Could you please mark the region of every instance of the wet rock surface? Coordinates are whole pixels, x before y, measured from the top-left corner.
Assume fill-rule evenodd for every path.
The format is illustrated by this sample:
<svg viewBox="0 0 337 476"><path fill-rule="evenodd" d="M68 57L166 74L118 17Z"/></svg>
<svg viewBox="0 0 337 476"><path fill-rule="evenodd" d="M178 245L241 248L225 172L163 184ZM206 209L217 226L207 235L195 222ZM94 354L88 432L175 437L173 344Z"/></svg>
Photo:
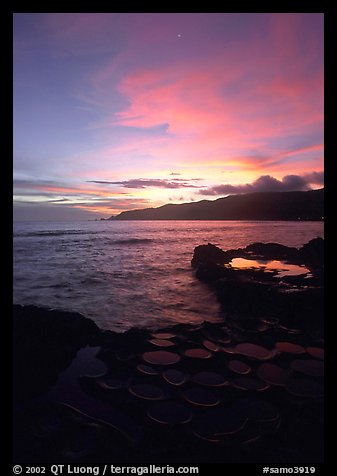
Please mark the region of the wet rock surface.
<svg viewBox="0 0 337 476"><path fill-rule="evenodd" d="M286 326L295 328L299 326L313 332L323 333L323 329L324 249L324 240L320 238L315 238L299 249L289 247L275 243L254 243L242 249L224 251L211 244L196 247L191 263L198 279L206 283L215 291L222 306L223 313L233 315L236 320L247 321L254 317L276 318ZM239 258L245 262L245 267L235 267L235 260ZM291 272L287 273L287 266ZM273 263L268 267L269 262Z"/></svg>
<svg viewBox="0 0 337 476"><path fill-rule="evenodd" d="M55 383L60 372L70 364L79 349L88 344L94 345L100 334L100 330L94 322L77 313L65 312L40 308L33 306L25 306L13 305L13 357L14 399L19 401L37 395L46 391Z"/></svg>
<svg viewBox="0 0 337 476"><path fill-rule="evenodd" d="M235 314L227 310L222 324L204 323L197 326L180 324L154 332L141 329L132 329L122 334L100 330L78 317L66 313L54 327L43 325L45 317L33 317L33 309L15 310L15 353L19 354L21 378L30 367L32 359L43 359L52 341L54 364L47 360L53 379L46 371L32 377L30 369L25 380L36 392L22 393L15 406L14 431L14 448L17 461L88 463L103 462L118 463L168 463L238 462L315 464L323 461L324 341L321 324L316 317L308 322L302 308L290 306L275 313L275 308L257 300L258 308L250 310L238 306ZM282 283L277 280L270 285L257 275L256 287L272 286L276 295L284 293ZM212 248L210 265L224 268L223 257L228 252L216 251ZM317 260L310 271L317 280L313 291L323 289L323 281L318 277L320 268ZM194 260L194 266L205 266L205 253L202 261ZM22 383L16 386L16 393L24 388ZM284 261L284 249L277 248ZM22 355L29 356L26 366ZM223 287L228 278L221 277ZM73 326L79 332L71 333ZM29 325L26 320L30 311Z"/></svg>

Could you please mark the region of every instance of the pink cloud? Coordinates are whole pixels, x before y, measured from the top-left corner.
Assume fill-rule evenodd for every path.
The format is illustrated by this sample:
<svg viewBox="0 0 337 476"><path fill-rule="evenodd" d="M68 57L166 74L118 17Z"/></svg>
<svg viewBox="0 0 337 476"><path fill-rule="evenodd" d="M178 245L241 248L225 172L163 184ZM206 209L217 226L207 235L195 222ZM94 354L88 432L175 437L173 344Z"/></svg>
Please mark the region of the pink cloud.
<svg viewBox="0 0 337 476"><path fill-rule="evenodd" d="M280 182L284 176L311 174L323 168L323 66L322 23L317 14L173 14L53 13L28 17L28 24L34 19L25 49L22 42L17 45L22 57L39 59L46 70L58 72L53 81L46 82L46 90L61 87L58 98L65 97L68 130L62 132L60 141L54 130L46 124L45 147L37 152L35 141L28 134L32 149L21 147L34 158L35 170L31 165L18 176L30 178L36 172L48 182L34 184L41 197L49 195L56 200L68 197L79 206L110 206L103 200L125 193L125 184L135 184L139 177L145 177L151 184L165 184L173 170L179 170L184 180L202 175L206 188L217 186L220 177L233 186L254 183L261 176L269 176ZM171 196L166 188L151 187L139 190L133 200L167 201ZM111 182L110 186L87 184L92 179ZM180 191L175 196L177 200L182 196ZM60 121L56 121L56 133ZM27 101L27 110L32 109Z"/></svg>
<svg viewBox="0 0 337 476"><path fill-rule="evenodd" d="M117 115L117 123L127 126L149 127L164 122L169 124L168 132L198 150L203 150L202 142L207 142L208 149L229 150L253 146L280 134L302 132L304 128L322 121L322 115L318 110L315 100L318 88L322 86L322 78L314 75L308 80L300 77L296 81L281 77L269 79L260 84L253 84L248 80L246 86L241 78L246 75L249 66L242 64L229 71L218 66L220 62L218 57L216 62L212 59L203 63L204 71L200 72L200 64L188 65L182 76L176 75L174 67L153 71L136 71L129 74L119 85L119 91L128 98L130 105ZM238 97L226 92L226 87L231 87L234 82L243 86ZM270 69L272 70L275 61L270 57ZM263 58L264 68L267 60ZM258 61L254 66L259 69ZM181 71L180 65L176 68Z"/></svg>
<svg viewBox="0 0 337 476"><path fill-rule="evenodd" d="M258 97L249 97L250 92L241 94L241 102L238 103L230 97L221 96L220 91L229 79L214 73L215 67L208 66L208 73L199 73L193 70L180 79L171 81L165 70L153 73L141 71L130 76L120 84L120 89L129 99L130 107L117 115L117 122L125 126L136 125L142 127L149 127L166 121L169 125L168 133L174 136L175 141L179 141L180 150L183 154L188 147L193 151L195 160L204 155L217 153L218 157L229 151L242 150L246 148L257 149L265 146L266 141L277 135L302 130L304 126L317 123L320 118L317 114L308 114L308 109L289 101L286 106L277 107L281 96L283 101L287 101L287 95L273 83L264 85L264 102ZM151 151L159 153L151 147Z"/></svg>
<svg viewBox="0 0 337 476"><path fill-rule="evenodd" d="M78 161L91 176L92 161L100 159L102 179L111 179L111 168L118 179L124 173L133 176L139 175L139 156L147 157L141 165L149 171L152 167L167 169L184 164L188 168L194 165L216 167L234 166L243 171L265 169L279 171L284 167L291 172L290 157L294 158L293 167L303 169L303 163L296 165L297 156L309 157L308 152L288 140L289 136L310 135L323 121L323 78L319 68L315 70L312 65L321 54L320 45L315 43L315 35L306 31L304 46L301 42L302 15L288 14L267 15L264 26L269 40L257 29L251 37L248 46L246 37L238 35L228 48L225 43L205 40L201 44L196 41L200 33L188 29L184 23L187 40L179 43L172 27L174 20L179 28L180 16L174 17L142 16L130 16L123 26L123 16L115 34L120 37L128 25L128 39L107 64L92 75L93 96L87 99L99 104L108 98L111 91L116 89L122 101L117 108L113 96L106 105L111 112L93 127L108 129L104 132L106 138L116 125L125 128L125 136L105 147L79 157ZM160 136L127 137L128 128L149 128L168 124ZM173 43L183 51L191 37L194 41L195 53L187 56L171 53ZM78 17L78 31L84 34L87 18ZM214 17L206 15L200 19L200 28L202 21L214 23ZM229 25L234 17L229 15L221 19ZM315 160L310 156L309 169L315 168ZM280 144L273 145L276 138ZM316 163L321 162L321 153Z"/></svg>
<svg viewBox="0 0 337 476"><path fill-rule="evenodd" d="M315 169L321 162L323 148L321 144L298 145L290 140L293 136L310 135L315 128L323 123L323 76L321 70L312 66L321 53L320 45L315 43L315 35L306 31L305 44L301 43L302 15L280 14L267 16L264 24L269 40L258 29L251 35L249 45L244 35L237 37L228 45L205 38L202 44L197 42L198 32L189 30L185 23L186 39L179 43L172 27L173 17L144 16L139 14L129 16L128 21L123 23L125 17L117 15L116 42L117 47L112 59L91 75L92 96L81 95L96 105L108 101L106 110L110 110L103 120L92 127L106 128L105 137L109 138L109 130L121 125L125 130L125 137L79 157L75 161L88 176L93 176L93 163L99 161L97 177L103 180L130 178L139 176L140 163L145 172L153 167L168 169L174 166L214 168L214 173L218 173L217 168L234 167L238 173L273 171L274 175ZM85 14L78 14L70 21L61 16L54 19L56 29L59 21L63 27L62 34L66 38L72 35L85 41L87 31L104 39L109 21L99 15L90 17ZM152 128L164 124L169 126L157 136L133 136L131 140L127 135L128 128ZM188 55L180 55L176 48L185 49L192 38L196 51ZM119 107L115 106L116 96L109 96L112 91L117 91L121 100ZM206 15L202 20L213 23L215 18ZM222 20L229 25L233 17L227 16ZM128 27L127 41L122 35ZM139 160L139 156L147 157L144 161Z"/></svg>

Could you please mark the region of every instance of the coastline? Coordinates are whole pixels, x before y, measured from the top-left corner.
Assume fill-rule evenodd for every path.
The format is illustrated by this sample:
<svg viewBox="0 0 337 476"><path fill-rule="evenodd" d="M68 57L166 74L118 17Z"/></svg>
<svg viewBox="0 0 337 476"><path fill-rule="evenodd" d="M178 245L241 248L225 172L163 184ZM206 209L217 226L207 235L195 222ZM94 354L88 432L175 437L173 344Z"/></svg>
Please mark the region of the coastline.
<svg viewBox="0 0 337 476"><path fill-rule="evenodd" d="M304 299L292 299L292 293L282 293L282 299L274 301L278 291L272 292L273 307L265 298L269 293L273 276L267 276L268 284L251 280L253 272L226 271L221 260L233 257L233 253L211 249L212 260L208 249L203 262L195 249L194 262L197 277L206 281L215 290L222 305L231 304L232 308L220 324L204 322L200 325L179 324L155 331L134 328L122 333L101 330L91 321L81 315L26 306L14 306L14 343L15 451L19 460L40 460L64 462L98 461L167 462L264 462L267 454L271 462L323 462L323 373L324 345L322 321L306 319L304 303L310 294L309 311L321 306L321 293L314 292L324 288L319 264L311 267L316 291L304 289ZM255 296L247 282L255 289L263 289L254 307L248 297ZM297 317L291 327L290 314ZM282 301L285 319L279 306ZM224 289L229 286L231 291L224 294ZM311 256L318 256L316 247ZM291 306L286 307L290 296Z"/></svg>

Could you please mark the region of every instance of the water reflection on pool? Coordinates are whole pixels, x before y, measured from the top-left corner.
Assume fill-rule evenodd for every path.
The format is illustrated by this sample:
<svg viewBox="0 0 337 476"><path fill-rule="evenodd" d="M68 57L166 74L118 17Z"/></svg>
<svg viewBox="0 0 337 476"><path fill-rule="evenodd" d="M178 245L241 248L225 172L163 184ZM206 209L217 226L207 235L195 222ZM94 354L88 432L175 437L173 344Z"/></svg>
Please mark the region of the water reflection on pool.
<svg viewBox="0 0 337 476"><path fill-rule="evenodd" d="M241 269L261 269L265 271L276 271L280 277L287 276L295 276L310 273L309 269L302 265L290 264L282 261L276 260L254 260L243 258L233 258L227 266L234 268Z"/></svg>

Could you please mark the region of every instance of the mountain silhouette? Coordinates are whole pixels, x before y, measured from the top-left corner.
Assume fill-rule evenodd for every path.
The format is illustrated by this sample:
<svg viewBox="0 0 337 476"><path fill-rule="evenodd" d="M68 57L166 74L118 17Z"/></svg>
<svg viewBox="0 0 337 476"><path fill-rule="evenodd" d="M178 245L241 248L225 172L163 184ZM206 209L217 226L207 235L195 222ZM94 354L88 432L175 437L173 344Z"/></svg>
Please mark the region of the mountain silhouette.
<svg viewBox="0 0 337 476"><path fill-rule="evenodd" d="M115 216L108 218L108 220L322 220L324 216L324 189L317 190L282 192L258 192L236 195L232 195L212 201L210 200L203 200L196 202L177 204L168 204L155 208L149 208L137 210L125 211Z"/></svg>

